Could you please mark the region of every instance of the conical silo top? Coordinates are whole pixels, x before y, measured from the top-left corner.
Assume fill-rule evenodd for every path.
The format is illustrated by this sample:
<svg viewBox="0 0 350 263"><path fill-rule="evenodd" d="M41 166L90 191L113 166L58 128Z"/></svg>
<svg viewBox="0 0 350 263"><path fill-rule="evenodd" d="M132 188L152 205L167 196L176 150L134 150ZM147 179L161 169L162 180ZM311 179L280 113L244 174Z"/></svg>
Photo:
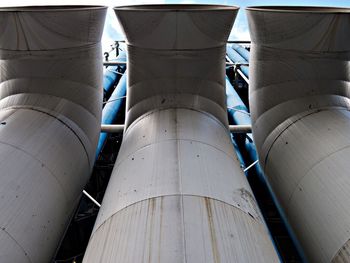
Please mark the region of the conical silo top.
<svg viewBox="0 0 350 263"><path fill-rule="evenodd" d="M197 49L202 49L216 47L225 45L239 8L234 6L214 5L137 5L131 6L114 7L114 10L120 23L124 30L129 45L137 46L145 48L153 48L170 50Z"/></svg>
<svg viewBox="0 0 350 263"><path fill-rule="evenodd" d="M252 43L258 43L261 45L287 50L303 50L309 52L324 52L333 51L340 52L349 50L349 38L350 34L349 27L349 21L348 17L350 12L350 8L332 7L302 6L252 6L247 8L246 7Z"/></svg>
<svg viewBox="0 0 350 263"><path fill-rule="evenodd" d="M74 47L80 47L100 42L103 30L107 7L103 6L75 5L68 6L33 6L11 7L4 7L0 8L0 22L1 26L0 43L0 49L11 50L21 50L25 51L62 49Z"/></svg>

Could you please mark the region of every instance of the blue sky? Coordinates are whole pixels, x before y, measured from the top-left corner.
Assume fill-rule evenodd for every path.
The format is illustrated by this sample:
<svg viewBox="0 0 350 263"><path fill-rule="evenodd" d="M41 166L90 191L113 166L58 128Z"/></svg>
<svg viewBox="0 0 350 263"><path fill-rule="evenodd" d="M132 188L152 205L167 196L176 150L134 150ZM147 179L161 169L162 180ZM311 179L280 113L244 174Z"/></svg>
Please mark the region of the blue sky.
<svg viewBox="0 0 350 263"><path fill-rule="evenodd" d="M116 5L129 5L150 3L153 4L174 4L178 3L185 4L213 4L232 5L239 6L240 9L230 36L230 40L250 40L248 26L244 8L248 6L263 5L287 5L320 6L350 7L350 0L297 0L284 1L282 0L176 0L158 0L154 1L146 0L122 0L122 3L115 2ZM113 40L119 40L124 39L113 11L109 10L106 21L105 30L103 38L104 48L108 48L109 45L113 43Z"/></svg>

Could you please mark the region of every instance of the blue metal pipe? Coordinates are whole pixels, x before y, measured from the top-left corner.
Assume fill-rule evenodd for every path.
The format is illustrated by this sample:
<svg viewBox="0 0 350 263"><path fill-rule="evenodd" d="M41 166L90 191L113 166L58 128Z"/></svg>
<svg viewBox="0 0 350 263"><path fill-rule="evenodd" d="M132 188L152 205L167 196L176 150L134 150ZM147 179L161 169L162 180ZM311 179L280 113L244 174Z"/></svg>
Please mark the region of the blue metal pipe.
<svg viewBox="0 0 350 263"><path fill-rule="evenodd" d="M232 144L233 144L234 149L236 153L238 160L240 164L240 167L244 170L246 168L246 164L244 158L239 149L239 146L237 144L235 139L234 138L233 134L231 133L230 135Z"/></svg>
<svg viewBox="0 0 350 263"><path fill-rule="evenodd" d="M250 115L247 108L237 93L234 89L227 76L226 77L226 85L227 105L229 115L233 120L236 124L245 125L251 125L251 120Z"/></svg>
<svg viewBox="0 0 350 263"><path fill-rule="evenodd" d="M248 63L248 60L247 60L235 50L232 47L228 46L227 47L226 52L228 57L229 57L232 62L237 63ZM243 66L243 64L240 68L244 75L249 78L249 67L247 66ZM249 53L248 50L247 52Z"/></svg>
<svg viewBox="0 0 350 263"><path fill-rule="evenodd" d="M104 73L103 82L103 86L104 92L105 94L109 94L111 91L113 87L116 82L120 77L120 75L116 73L118 69L118 66L108 66ZM123 50L122 52L120 52L117 58L118 61L125 61L126 63L126 54ZM121 72L125 71L125 66L122 66L123 71Z"/></svg>
<svg viewBox="0 0 350 263"><path fill-rule="evenodd" d="M240 68L244 75L249 78L249 67L247 66L242 66L244 65L240 66Z"/></svg>
<svg viewBox="0 0 350 263"><path fill-rule="evenodd" d="M227 104L229 117L233 120L235 124L244 125L251 125L251 119L247 108L237 93L234 89L227 76L226 77L226 86ZM239 161L240 161L241 167L245 167L251 163L247 163L247 160L244 160L243 156L233 136L230 136L236 153ZM283 261L273 239L270 233L269 234L274 246L277 253L281 262ZM247 145L247 141L249 144L249 139L245 139ZM253 156L256 158L252 160L257 160L257 156ZM246 136L252 136L251 133ZM252 146L255 145L251 142ZM238 58L239 54L237 57ZM255 153L256 155L256 150Z"/></svg>
<svg viewBox="0 0 350 263"><path fill-rule="evenodd" d="M104 124L113 124L118 113L124 100L120 97L124 97L126 94L126 88L127 84L126 79L126 73L124 73L124 74L119 81L118 84L112 94L102 111L102 118L101 123ZM102 132L100 135L96 152L96 159L101 151L107 137L107 133Z"/></svg>
<svg viewBox="0 0 350 263"><path fill-rule="evenodd" d="M249 62L250 54L250 52L246 49L240 45L233 43L231 47L241 56L248 62Z"/></svg>
<svg viewBox="0 0 350 263"><path fill-rule="evenodd" d="M227 77L226 78L226 89L227 99L228 113L230 118L232 118L233 122L238 125L251 125L251 118L247 108L237 93ZM294 245L303 261L306 262L306 258L302 248L300 244L290 226L287 220L286 216L270 186L259 163L250 169L253 169L258 178L267 188L275 204L283 222L291 238ZM248 154L250 159L249 161L253 162L258 159L258 155L253 139L252 133L247 133L244 144L245 149ZM242 155L238 150L238 154L242 159ZM237 144L234 144L236 152L237 150ZM245 163L245 167L251 163Z"/></svg>

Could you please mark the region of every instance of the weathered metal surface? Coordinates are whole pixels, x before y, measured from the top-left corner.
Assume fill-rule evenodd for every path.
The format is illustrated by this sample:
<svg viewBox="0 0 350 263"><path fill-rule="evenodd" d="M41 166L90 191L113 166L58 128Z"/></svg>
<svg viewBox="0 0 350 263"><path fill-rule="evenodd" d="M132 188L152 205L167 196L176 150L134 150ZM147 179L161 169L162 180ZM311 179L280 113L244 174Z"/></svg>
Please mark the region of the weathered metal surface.
<svg viewBox="0 0 350 263"><path fill-rule="evenodd" d="M263 224L235 207L211 198L187 195L174 195L172 196L164 196L143 200L132 205L115 214L104 223L95 234L85 257L91 262L199 262L274 262L271 258L271 242L266 234L266 230ZM254 242L245 243L248 240L254 240ZM104 240L104 242L97 242L97 240ZM95 251L101 251L98 255Z"/></svg>
<svg viewBox="0 0 350 263"><path fill-rule="evenodd" d="M269 262L278 261L250 188L243 174L233 150L227 128L210 115L188 109L169 109L149 113L141 117L131 125L124 135L123 143L102 204L85 257L85 262L96 262L103 261L110 257L110 262L130 262L142 260L142 250L148 250L153 256L151 262L182 262L197 262L193 256L198 254L205 258L199 262L231 262L236 259L241 259L236 262ZM162 238L158 240L158 232L162 225L147 230L143 224L144 220L154 220L149 210L139 208L140 204L145 206L159 198L175 198L183 199L185 205L189 206L190 197L197 201L191 209L187 209L178 214L178 210L173 211L175 204L156 211L155 218L165 214L163 223L171 230L163 230ZM205 199L216 200L218 204L225 204L223 210L227 217L221 219L217 225L211 225L207 218L206 213L200 206ZM190 224L182 230L175 219L170 220L175 212L179 218L183 212L185 218L183 224ZM206 233L207 229L221 233L216 243L210 243L210 238ZM219 261L210 253L211 249L218 250L217 254L222 259ZM231 240L230 235L239 231L239 235ZM152 239L143 240L143 235L152 235ZM248 254L250 244L256 253ZM188 237L194 235L200 240L195 241ZM194 213L193 209L201 209L201 214ZM206 245L197 247L199 241ZM126 229L121 232L113 233L119 229ZM247 251L241 251L242 246L246 247ZM130 246L129 250L119 246ZM173 233L173 227L180 230ZM193 229L196 224L202 226ZM220 209L213 205L214 210ZM136 234L140 239L135 239ZM176 249L180 246L181 250Z"/></svg>
<svg viewBox="0 0 350 263"><path fill-rule="evenodd" d="M225 96L225 44L238 9L233 6L159 5L115 8L116 13L125 31L128 42L128 73L127 122L121 148L84 258L84 262L271 262L279 262L249 185L241 169L230 140L228 126Z"/></svg>
<svg viewBox="0 0 350 263"><path fill-rule="evenodd" d="M102 98L102 64L100 42L106 8L102 7L72 7L55 6L51 7L0 8L1 33L0 38L0 176L0 262L49 262L55 251L71 215L80 197L93 165L95 148L98 140Z"/></svg>
<svg viewBox="0 0 350 263"><path fill-rule="evenodd" d="M260 163L264 168L266 175L301 243L307 258L311 262L341 262L350 261L349 254L343 253L347 249L342 249L349 239L350 219L350 179L348 175L349 167L350 126L349 95L350 23L350 10L338 8L278 7L264 7L260 8L247 8L252 41L250 64L250 106L253 122L253 132L259 154Z"/></svg>

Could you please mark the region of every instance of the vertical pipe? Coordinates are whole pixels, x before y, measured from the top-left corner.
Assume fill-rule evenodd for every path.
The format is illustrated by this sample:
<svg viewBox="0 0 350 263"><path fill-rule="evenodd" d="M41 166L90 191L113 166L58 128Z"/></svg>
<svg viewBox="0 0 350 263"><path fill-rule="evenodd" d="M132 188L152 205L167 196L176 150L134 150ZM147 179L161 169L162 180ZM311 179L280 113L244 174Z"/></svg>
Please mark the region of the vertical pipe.
<svg viewBox="0 0 350 263"><path fill-rule="evenodd" d="M253 123L253 132L259 155L260 162L278 199L304 250L307 259L311 262L348 262L350 258L349 238L350 220L350 208L348 200L350 199L349 155L350 141L349 85L350 81L349 69L350 47L350 9L342 8L300 7L248 7L248 15L252 41L250 64L250 106Z"/></svg>
<svg viewBox="0 0 350 263"><path fill-rule="evenodd" d="M251 125L252 121L248 110L230 82L226 76L226 89L228 109L228 113L235 123L239 125ZM286 228L289 235L298 253L302 259L306 259L305 258L302 248L295 235L278 200L275 195L259 163L258 163L252 168L260 181L267 190L273 201L283 222L283 224ZM252 163L258 159L258 155L256 147L254 142L252 133L247 133L244 142L244 147L249 156L250 162ZM237 152L237 146L235 145L235 149Z"/></svg>
<svg viewBox="0 0 350 263"><path fill-rule="evenodd" d="M279 262L270 240L250 188L231 145L227 119L225 88L225 52L226 42L238 9L234 7L206 5L153 5L114 8L125 33L128 43L128 78L127 119L123 141L83 262Z"/></svg>
<svg viewBox="0 0 350 263"><path fill-rule="evenodd" d="M46 262L50 261L66 228L68 221L78 202L93 166L95 150L98 138L102 104L102 64L100 42L102 33L106 8L98 6L42 6L30 7L0 8L0 121L0 262Z"/></svg>
<svg viewBox="0 0 350 263"><path fill-rule="evenodd" d="M227 109L228 113L232 118L235 122L235 124L242 125L251 125L251 119L248 110L230 82L227 76L226 75L225 81L226 87L227 105Z"/></svg>

